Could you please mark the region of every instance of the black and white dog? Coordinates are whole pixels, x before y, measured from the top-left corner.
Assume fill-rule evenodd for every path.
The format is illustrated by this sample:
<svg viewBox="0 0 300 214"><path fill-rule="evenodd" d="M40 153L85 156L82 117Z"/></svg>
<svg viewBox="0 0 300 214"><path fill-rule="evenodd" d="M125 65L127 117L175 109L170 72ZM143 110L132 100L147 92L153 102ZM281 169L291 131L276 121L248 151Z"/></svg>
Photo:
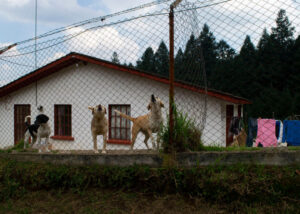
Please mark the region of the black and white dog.
<svg viewBox="0 0 300 214"><path fill-rule="evenodd" d="M32 137L32 147L35 143L37 140L37 144L40 145L41 143L41 138L46 138L46 143L45 141L46 146L49 142L49 138L51 133L51 130L49 124L48 125L49 118L47 115L43 114L43 108L42 106L38 106L38 108L37 108L40 114L36 116L35 122L32 124L31 125L29 121L31 117L29 115L25 117L25 121L26 129L24 139L24 149L26 148L26 144L28 144L30 136Z"/></svg>

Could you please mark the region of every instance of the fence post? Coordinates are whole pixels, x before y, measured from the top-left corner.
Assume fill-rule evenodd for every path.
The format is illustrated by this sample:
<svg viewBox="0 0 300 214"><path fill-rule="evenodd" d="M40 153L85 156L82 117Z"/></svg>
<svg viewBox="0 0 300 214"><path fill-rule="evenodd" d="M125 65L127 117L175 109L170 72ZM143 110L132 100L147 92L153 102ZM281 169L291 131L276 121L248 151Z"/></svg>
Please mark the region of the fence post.
<svg viewBox="0 0 300 214"><path fill-rule="evenodd" d="M174 121L174 114L173 116L174 108L173 110L174 106L174 8L173 3L170 7L169 20L169 45L170 49L169 60L169 129L169 145L170 151L167 151L172 153L173 149L173 141Z"/></svg>

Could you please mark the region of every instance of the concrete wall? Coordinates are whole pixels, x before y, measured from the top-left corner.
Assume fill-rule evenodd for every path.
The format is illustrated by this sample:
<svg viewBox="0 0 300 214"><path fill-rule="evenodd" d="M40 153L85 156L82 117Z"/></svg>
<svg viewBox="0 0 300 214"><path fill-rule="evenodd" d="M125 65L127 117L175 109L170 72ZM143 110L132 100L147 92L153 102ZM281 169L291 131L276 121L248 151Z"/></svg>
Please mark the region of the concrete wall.
<svg viewBox="0 0 300 214"><path fill-rule="evenodd" d="M131 115L134 117L148 113L147 106L150 100L151 93L161 98L165 105L163 112L165 118L168 112L169 101L168 94L168 85L156 81L119 71L109 69L96 65L90 64L86 65L81 64L73 65L48 77L40 80L37 84L37 97L38 105L43 105L45 109L45 113L50 117L50 125L54 133L54 104L72 104L72 134L75 140L74 141L52 140L55 149L66 150L88 150L92 149L92 141L90 129L90 123L92 119L92 115L90 111L87 107L91 105L103 104L108 109L109 104L131 104ZM207 145L216 145L225 146L225 140L226 114L225 107L228 103L212 97L207 97L206 103L203 95L184 89L176 88L175 91L176 102L180 110L187 114L195 121L197 125L204 125L203 136L203 142ZM0 125L0 148L13 145L14 139L14 104L31 104L31 114L34 118L37 113L35 102L35 84L32 84L15 92L0 100L0 117L2 121ZM144 136L140 134L135 145L135 149L146 149L143 142ZM129 145L123 145L109 144L107 149L129 149ZM102 137L98 136L98 149L102 148Z"/></svg>
<svg viewBox="0 0 300 214"><path fill-rule="evenodd" d="M185 153L177 154L175 165L185 167L205 166L222 165L249 164L275 166L300 165L300 151L290 151L254 151L232 152L205 152ZM166 165L166 160L161 156L157 154L114 154L98 155L92 154L88 155L70 154L42 154L18 153L16 154L0 154L0 157L8 158L19 161L24 161L59 164L78 165L88 166L90 165L119 166L124 166L145 165L153 167L160 167Z"/></svg>

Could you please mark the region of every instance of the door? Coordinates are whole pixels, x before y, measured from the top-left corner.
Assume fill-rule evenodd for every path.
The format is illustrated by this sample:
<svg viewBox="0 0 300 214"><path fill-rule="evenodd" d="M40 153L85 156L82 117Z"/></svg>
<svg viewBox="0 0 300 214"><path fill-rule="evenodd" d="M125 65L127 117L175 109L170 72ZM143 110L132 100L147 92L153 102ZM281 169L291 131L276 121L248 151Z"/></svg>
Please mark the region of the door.
<svg viewBox="0 0 300 214"><path fill-rule="evenodd" d="M14 142L15 146L21 139L24 139L25 129L26 131L25 121L25 117L31 114L30 109L30 105L15 105L14 108Z"/></svg>
<svg viewBox="0 0 300 214"><path fill-rule="evenodd" d="M234 106L232 105L226 105L226 146L228 146L233 140L233 135L229 133L230 124L232 119L234 110Z"/></svg>

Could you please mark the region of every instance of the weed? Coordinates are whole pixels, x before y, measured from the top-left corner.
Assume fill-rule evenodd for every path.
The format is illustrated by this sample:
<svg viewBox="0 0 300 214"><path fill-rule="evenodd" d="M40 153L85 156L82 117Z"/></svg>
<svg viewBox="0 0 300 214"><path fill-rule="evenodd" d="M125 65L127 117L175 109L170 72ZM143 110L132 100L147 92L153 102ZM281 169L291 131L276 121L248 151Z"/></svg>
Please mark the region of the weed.
<svg viewBox="0 0 300 214"><path fill-rule="evenodd" d="M202 132L198 129L194 121L190 119L189 119L188 115L181 112L177 110L176 105L174 108L174 117L173 140L173 146L172 144L173 149L177 152L192 151L199 151L203 150L203 145L201 141ZM168 153L173 150L169 144L170 129L169 122L169 115L168 117L168 122L166 126L163 126L158 134L158 141L162 146L164 150L164 152Z"/></svg>

